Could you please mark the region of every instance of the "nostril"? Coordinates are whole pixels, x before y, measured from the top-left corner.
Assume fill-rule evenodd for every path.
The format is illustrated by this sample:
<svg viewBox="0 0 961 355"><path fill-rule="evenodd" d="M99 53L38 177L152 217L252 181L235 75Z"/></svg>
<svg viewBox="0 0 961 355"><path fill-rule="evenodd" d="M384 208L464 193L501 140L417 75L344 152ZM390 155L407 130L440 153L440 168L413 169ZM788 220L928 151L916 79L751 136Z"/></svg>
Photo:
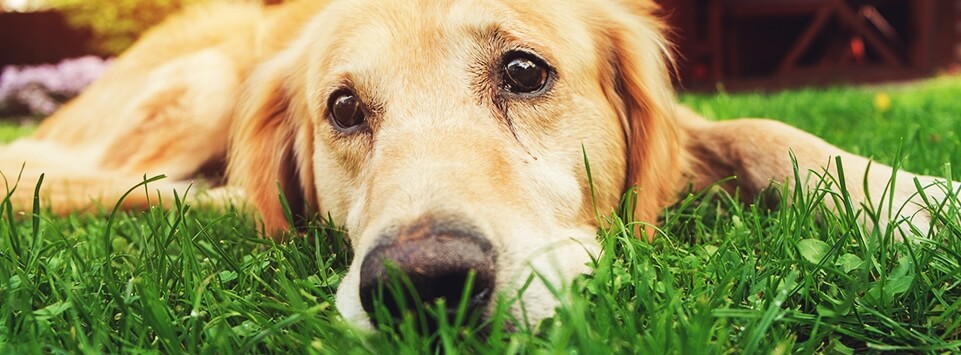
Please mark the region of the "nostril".
<svg viewBox="0 0 961 355"><path fill-rule="evenodd" d="M376 321L375 302L380 302L381 306L390 313L391 318L400 319L405 312L415 312L433 308L438 300L444 299L448 319L453 320L457 313L462 300L467 301L464 305L469 315L484 310L490 302L495 285L494 255L490 244L486 239L460 231L440 230L436 228L418 228L423 235L402 234L391 243L378 246L366 255L361 268L360 297L364 308Z"/></svg>
<svg viewBox="0 0 961 355"><path fill-rule="evenodd" d="M468 313L473 313L486 307L489 302L493 287L493 275L474 268L464 267L457 270L442 271L434 275L408 274L411 283L418 294L420 301L426 305L433 305L439 300L445 300L446 314L452 319L460 309L462 302Z"/></svg>

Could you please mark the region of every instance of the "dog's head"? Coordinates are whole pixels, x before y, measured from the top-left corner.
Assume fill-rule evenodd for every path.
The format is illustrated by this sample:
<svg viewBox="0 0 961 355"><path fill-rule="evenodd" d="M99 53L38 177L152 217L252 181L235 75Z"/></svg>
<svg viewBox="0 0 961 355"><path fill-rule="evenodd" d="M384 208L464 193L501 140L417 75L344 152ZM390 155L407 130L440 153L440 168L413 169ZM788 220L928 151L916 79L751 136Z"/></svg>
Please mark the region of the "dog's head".
<svg viewBox="0 0 961 355"><path fill-rule="evenodd" d="M665 60L666 46L651 2L629 5L610 0L509 0L489 1L469 0L384 2L371 0L335 2L315 16L291 46L253 72L232 138L230 178L244 188L261 213L268 231L288 228L277 186L297 215L320 213L346 225L356 255L337 295L338 306L343 316L359 324L369 324L368 313L373 310L372 294L387 280L390 266L407 273L423 299L458 297L469 274L475 279L469 306L481 312L489 311L496 295L514 296L534 274L538 275L520 297L527 320L549 317L557 303L545 284L559 287L584 271L599 247L595 236L599 223L595 211L605 215L615 209L627 188L637 186L637 220L651 224L675 191L680 161L677 134L672 121L673 100Z"/></svg>

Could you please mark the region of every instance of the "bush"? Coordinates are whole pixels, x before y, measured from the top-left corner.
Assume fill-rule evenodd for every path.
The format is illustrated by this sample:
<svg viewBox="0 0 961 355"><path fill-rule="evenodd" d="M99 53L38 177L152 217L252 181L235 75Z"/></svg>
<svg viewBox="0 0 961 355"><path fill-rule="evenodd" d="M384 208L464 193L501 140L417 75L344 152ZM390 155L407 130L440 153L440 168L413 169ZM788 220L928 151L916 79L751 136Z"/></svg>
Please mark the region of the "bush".
<svg viewBox="0 0 961 355"><path fill-rule="evenodd" d="M92 56L65 60L55 65L23 66L24 67L11 66L5 67L0 75L0 114L28 114L36 116L46 116L51 114L63 103L77 95L105 71L111 61Z"/></svg>

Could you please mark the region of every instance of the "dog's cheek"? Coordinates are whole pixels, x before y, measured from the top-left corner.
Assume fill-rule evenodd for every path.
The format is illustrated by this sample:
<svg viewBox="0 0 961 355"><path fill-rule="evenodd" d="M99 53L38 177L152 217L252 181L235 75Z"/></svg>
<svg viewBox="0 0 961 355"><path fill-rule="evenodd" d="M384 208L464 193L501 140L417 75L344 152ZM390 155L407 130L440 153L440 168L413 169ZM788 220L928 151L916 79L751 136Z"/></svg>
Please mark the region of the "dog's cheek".
<svg viewBox="0 0 961 355"><path fill-rule="evenodd" d="M590 262L599 255L600 245L596 238L595 227L588 225L573 228L543 227L535 227L528 230L516 230L519 234L506 238L506 244L499 250L498 267L498 292L503 299L514 299L518 301L511 305L511 310L518 319L526 319L533 325L543 319L553 315L555 309L569 293L573 280L580 275L591 272Z"/></svg>
<svg viewBox="0 0 961 355"><path fill-rule="evenodd" d="M319 212L322 218L331 217L335 223L347 226L349 231L360 222L353 222L348 219L350 209L357 201L365 198L355 177L361 173L352 169L350 165L343 164L332 149L332 145L328 137L317 135L313 158L314 184L319 207Z"/></svg>
<svg viewBox="0 0 961 355"><path fill-rule="evenodd" d="M604 214L616 207L623 189L626 161L624 132L616 112L608 105L602 93L592 93L585 89L572 92L568 86L559 84L548 102L539 103L535 109L514 109L513 118L517 139L526 151L514 158L513 162L522 161L515 170L523 172L527 197L541 204L532 209L539 211L552 211L551 215L545 217L557 223L570 223L592 218L596 206Z"/></svg>
<svg viewBox="0 0 961 355"><path fill-rule="evenodd" d="M578 189L576 199L578 210L572 220L593 220L596 212L607 214L616 209L624 191L626 170L626 140L624 130L615 110L611 107L600 93L594 95L588 92L570 96L570 106L560 120L558 134L552 138L554 147L567 146L564 158L556 162L556 169L571 175ZM573 199L567 203L574 203Z"/></svg>

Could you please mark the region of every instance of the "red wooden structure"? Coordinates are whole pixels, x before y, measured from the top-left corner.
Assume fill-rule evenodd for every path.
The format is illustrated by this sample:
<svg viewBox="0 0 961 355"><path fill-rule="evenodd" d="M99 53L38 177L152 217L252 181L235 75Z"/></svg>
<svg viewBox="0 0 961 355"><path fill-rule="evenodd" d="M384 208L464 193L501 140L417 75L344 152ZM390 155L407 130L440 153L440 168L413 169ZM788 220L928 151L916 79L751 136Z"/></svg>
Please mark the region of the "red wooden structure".
<svg viewBox="0 0 961 355"><path fill-rule="evenodd" d="M21 65L51 63L56 63L63 59L88 55L88 50L86 44L90 37L90 32L71 28L61 13L50 11L42 12L20 13L14 12L0 13L0 70L6 65Z"/></svg>
<svg viewBox="0 0 961 355"><path fill-rule="evenodd" d="M692 89L710 89L721 83L727 89L750 88L773 88L806 84L821 84L851 81L858 82L903 79L928 75L959 61L959 29L961 10L954 0L658 0L664 7L675 30L673 38L680 52L681 87Z"/></svg>

